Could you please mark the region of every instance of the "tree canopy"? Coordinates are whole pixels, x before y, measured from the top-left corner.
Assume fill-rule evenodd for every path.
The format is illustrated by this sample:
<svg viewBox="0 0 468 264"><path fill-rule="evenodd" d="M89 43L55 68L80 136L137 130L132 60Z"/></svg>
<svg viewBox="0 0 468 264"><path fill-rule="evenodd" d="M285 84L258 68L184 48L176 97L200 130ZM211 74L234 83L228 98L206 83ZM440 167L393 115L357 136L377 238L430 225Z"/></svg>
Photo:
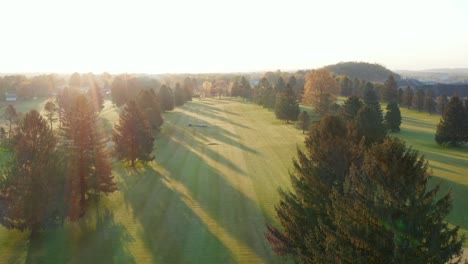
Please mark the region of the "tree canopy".
<svg viewBox="0 0 468 264"><path fill-rule="evenodd" d="M136 167L136 161L147 162L154 159L153 150L154 138L151 132L146 116L139 108L135 101L131 100L124 107L119 116L119 122L115 125L112 137L114 144L114 153L119 160L129 161L132 168Z"/></svg>
<svg viewBox="0 0 468 264"><path fill-rule="evenodd" d="M5 227L10 229L31 230L32 238L42 229L48 226L54 226L63 222L65 205L64 204L64 172L62 163L56 149L56 145L58 140L47 123L37 111L31 111L25 115L16 128L12 137L13 159L7 163L0 178L0 223Z"/></svg>
<svg viewBox="0 0 468 264"><path fill-rule="evenodd" d="M323 115L332 111L335 107L336 95L338 91L338 88L336 80L330 72L324 68L312 71L307 73L305 78L306 80L303 101L305 103L313 106L315 111L320 114Z"/></svg>
<svg viewBox="0 0 468 264"><path fill-rule="evenodd" d="M441 119L439 125L438 123L437 130L435 136L435 141L440 145L459 146L468 141L468 136L467 122L468 118L467 115L467 111L464 106L462 101L457 94L451 98Z"/></svg>
<svg viewBox="0 0 468 264"><path fill-rule="evenodd" d="M396 102L392 102L387 105L386 109L387 111L385 115L385 125L387 129L393 132L396 132L400 131L400 127L402 120L401 113L397 103Z"/></svg>

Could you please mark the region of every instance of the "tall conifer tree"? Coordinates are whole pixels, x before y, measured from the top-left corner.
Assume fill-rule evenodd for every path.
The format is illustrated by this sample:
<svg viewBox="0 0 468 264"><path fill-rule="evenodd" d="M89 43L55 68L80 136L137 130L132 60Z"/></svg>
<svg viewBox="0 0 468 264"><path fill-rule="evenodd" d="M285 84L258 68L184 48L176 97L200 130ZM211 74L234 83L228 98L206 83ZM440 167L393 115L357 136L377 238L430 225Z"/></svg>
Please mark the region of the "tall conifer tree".
<svg viewBox="0 0 468 264"><path fill-rule="evenodd" d="M130 162L131 167L135 167L137 161L146 162L150 161L154 159L153 150L154 138L149 127L148 121L145 115L137 105L135 101L131 100L126 104L119 117L119 123L115 125L112 137L114 144L114 153L119 160L124 160Z"/></svg>
<svg viewBox="0 0 468 264"><path fill-rule="evenodd" d="M445 220L452 207L452 198L450 193L442 196L438 195L439 187L428 188L428 182L431 177L427 162L415 151L407 147L400 139L390 138L382 143L373 147L365 154L362 166L354 166L345 181L343 193L335 189L331 197L331 207L328 209L335 229L328 229L324 231L330 256L329 263L448 263L452 260L456 261L461 252L463 240L458 234L459 227L451 228Z"/></svg>
<svg viewBox="0 0 468 264"><path fill-rule="evenodd" d="M98 199L101 193L108 194L114 192L117 188L112 175L109 152L106 149L106 140L102 128L99 127L97 114L85 95L80 95L75 100L72 105L64 115L62 128L62 135L64 142L62 146L69 162L67 177L67 191L69 194L69 216L71 220L75 220L81 217L86 213L90 199Z"/></svg>
<svg viewBox="0 0 468 264"><path fill-rule="evenodd" d="M466 132L467 111L465 109L461 100L457 94L451 98L443 115L437 127L435 138L436 142L440 145L444 145L457 146L461 145L467 141Z"/></svg>
<svg viewBox="0 0 468 264"><path fill-rule="evenodd" d="M64 171L56 149L57 139L52 130L37 111L31 111L24 116L12 136L13 160L7 163L0 181L0 223L8 229L31 230L31 237L35 237L40 230L44 228L61 224L64 216Z"/></svg>
<svg viewBox="0 0 468 264"><path fill-rule="evenodd" d="M396 102L392 102L387 105L386 109L387 111L385 117L385 124L388 130L393 131L391 132L396 132L400 131L400 127L402 120L401 113L397 103Z"/></svg>

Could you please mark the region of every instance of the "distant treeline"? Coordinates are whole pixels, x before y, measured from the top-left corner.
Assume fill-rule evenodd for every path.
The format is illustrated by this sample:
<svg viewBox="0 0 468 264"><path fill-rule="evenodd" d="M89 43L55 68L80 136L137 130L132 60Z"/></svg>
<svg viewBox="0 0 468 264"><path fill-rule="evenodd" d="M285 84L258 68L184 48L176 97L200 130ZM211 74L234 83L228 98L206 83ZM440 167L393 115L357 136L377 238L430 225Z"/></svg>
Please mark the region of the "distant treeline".
<svg viewBox="0 0 468 264"><path fill-rule="evenodd" d="M435 95L438 96L443 94L448 95L452 95L457 94L461 97L468 97L468 84L449 84L437 83L439 84L424 85L416 88L421 89L429 89L433 90Z"/></svg>

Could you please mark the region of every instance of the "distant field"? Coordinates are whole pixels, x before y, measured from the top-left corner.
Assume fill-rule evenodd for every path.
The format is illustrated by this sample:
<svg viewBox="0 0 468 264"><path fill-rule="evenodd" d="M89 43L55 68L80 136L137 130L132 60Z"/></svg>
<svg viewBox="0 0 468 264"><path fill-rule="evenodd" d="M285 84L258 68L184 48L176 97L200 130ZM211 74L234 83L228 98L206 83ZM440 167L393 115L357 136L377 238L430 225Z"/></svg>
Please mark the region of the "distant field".
<svg viewBox="0 0 468 264"><path fill-rule="evenodd" d="M164 115L165 121L160 134L156 138L156 161L136 172L129 171L118 162L114 162L114 172L121 190L104 198L98 206L93 206L87 216L80 222L66 225L62 228L44 233L41 240L30 244L25 233L5 230L0 226L0 262L7 263L39 262L50 263L221 263L275 263L288 261L274 255L264 236L265 222L275 222L274 205L278 200L277 187L290 187L288 171L296 151L296 145L301 146L304 138L300 130L274 118L274 114L256 105L232 99L197 99ZM441 182L444 192L451 187L455 198L454 209L449 218L450 223L459 225L468 230L467 192L468 188L467 169L468 149L447 149L438 147L432 139L439 118L401 109L404 117L401 133L397 134L427 157L436 176L430 184ZM108 102L102 113L102 127L109 136L113 125L119 118L115 108Z"/></svg>

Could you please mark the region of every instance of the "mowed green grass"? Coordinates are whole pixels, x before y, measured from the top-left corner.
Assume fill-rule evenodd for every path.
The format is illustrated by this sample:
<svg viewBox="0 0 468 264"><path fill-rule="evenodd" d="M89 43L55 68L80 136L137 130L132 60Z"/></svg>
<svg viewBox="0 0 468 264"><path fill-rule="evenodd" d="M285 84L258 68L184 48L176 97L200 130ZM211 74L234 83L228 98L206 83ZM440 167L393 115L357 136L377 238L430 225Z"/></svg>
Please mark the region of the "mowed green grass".
<svg viewBox="0 0 468 264"><path fill-rule="evenodd" d="M28 243L27 233L0 229L0 262L22 262L28 260L55 263L69 262L74 263L206 263L273 263L286 261L274 254L264 237L265 223L274 222L274 206L278 200L277 187L288 188L290 184L288 172L292 165L291 161L296 151L296 144L302 144L304 137L299 129L275 119L274 114L256 105L234 100L196 100L163 115L166 121L156 139L156 160L137 171L130 171L119 162L114 162L114 173L121 190L103 199L97 206L92 206L86 217L77 223L66 223L63 228L45 232L39 240ZM108 103L102 113L103 128L109 134L113 123L117 121L119 115ZM208 126L187 126L203 124Z"/></svg>
<svg viewBox="0 0 468 264"><path fill-rule="evenodd" d="M136 171L127 170L120 162L114 162L114 171L120 190L102 199L98 205L92 205L86 217L77 223L67 223L61 228L43 233L40 239L29 243L27 233L6 230L0 227L0 262L9 263L38 262L51 263L256 263L274 263L288 261L274 255L264 236L266 222L275 222L274 206L278 200L277 187L290 188L288 171L292 166L291 160L296 155L296 145L302 146L304 135L293 126L275 119L274 114L256 105L229 99L196 99L184 106L164 114L165 122L155 144L156 160ZM404 117L401 132L395 135L403 138L429 160L436 176L431 181L431 186L441 182L443 192L451 189L455 199L454 208L449 217L449 222L468 229L466 198L468 194L466 162L468 158L467 148L448 149L437 146L433 140L435 128L439 118L401 109ZM110 136L112 126L119 119L116 109L108 103L102 113L102 128ZM208 126L188 126L204 124Z"/></svg>
<svg viewBox="0 0 468 264"><path fill-rule="evenodd" d="M422 154L429 163L434 176L429 183L431 187L440 184L441 188L440 194L444 194L450 191L454 199L452 211L448 217L448 221L454 225L458 225L463 229L462 232L468 237L468 145L457 148L444 147L437 145L434 139L437 125L441 118L440 114L431 116L427 113L420 113L414 110L409 110L405 108L400 108L403 118L400 133L391 134L406 140L408 146L411 146ZM465 247L468 247L468 240L465 240Z"/></svg>

